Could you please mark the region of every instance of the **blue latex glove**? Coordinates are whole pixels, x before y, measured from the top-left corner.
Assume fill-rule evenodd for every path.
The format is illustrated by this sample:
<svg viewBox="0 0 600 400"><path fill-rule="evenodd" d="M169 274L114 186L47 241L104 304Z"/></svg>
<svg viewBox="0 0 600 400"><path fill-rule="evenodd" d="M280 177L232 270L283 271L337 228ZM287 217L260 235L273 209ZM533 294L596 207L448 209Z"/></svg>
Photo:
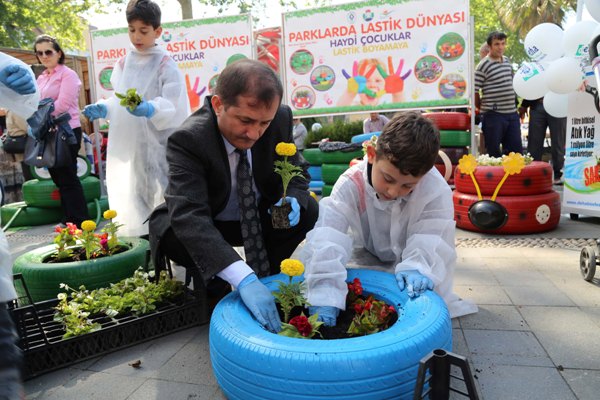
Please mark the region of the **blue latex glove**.
<svg viewBox="0 0 600 400"><path fill-rule="evenodd" d="M126 108L129 113L133 115L138 117L142 117L151 118L155 111L154 106L151 104L144 100L132 111L130 111L129 108Z"/></svg>
<svg viewBox="0 0 600 400"><path fill-rule="evenodd" d="M290 223L292 227L297 225L300 219L300 206L296 198L288 196L284 198L287 200L285 201L291 204L292 210L288 215ZM277 206L281 206L284 199L280 199L275 205Z"/></svg>
<svg viewBox="0 0 600 400"><path fill-rule="evenodd" d="M265 285L260 282L255 274L250 274L241 281L237 289L243 301L246 306L258 321L262 325L268 330L276 333L281 330L281 321L275 305L275 299L271 292Z"/></svg>
<svg viewBox="0 0 600 400"><path fill-rule="evenodd" d="M101 118L105 118L107 114L107 109L106 105L102 104L90 104L92 105L88 105L84 108L83 113L90 121Z"/></svg>
<svg viewBox="0 0 600 400"><path fill-rule="evenodd" d="M318 314L318 320L323 322L325 326L336 326L336 319L338 315L340 310L336 307L328 306L309 306L309 312L310 316L315 315L313 314Z"/></svg>
<svg viewBox="0 0 600 400"><path fill-rule="evenodd" d="M402 292L406 287L409 297L417 297L423 293L427 290L432 290L434 287L433 281L415 270L407 270L396 273L396 279L399 287Z"/></svg>
<svg viewBox="0 0 600 400"><path fill-rule="evenodd" d="M35 83L32 76L26 67L16 64L10 64L2 69L0 72L0 82L9 88L22 95L32 94L35 93L36 89Z"/></svg>

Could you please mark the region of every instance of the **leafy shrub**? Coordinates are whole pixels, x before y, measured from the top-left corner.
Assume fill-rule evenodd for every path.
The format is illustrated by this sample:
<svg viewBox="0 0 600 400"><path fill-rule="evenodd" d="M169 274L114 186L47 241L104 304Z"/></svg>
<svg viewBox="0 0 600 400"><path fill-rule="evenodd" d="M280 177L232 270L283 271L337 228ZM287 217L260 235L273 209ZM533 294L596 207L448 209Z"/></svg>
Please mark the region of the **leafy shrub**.
<svg viewBox="0 0 600 400"><path fill-rule="evenodd" d="M330 141L338 141L348 143L350 143L352 136L358 135L363 133L363 121L345 122L337 120L331 124L323 125L322 129L316 133L309 130L306 141L307 144L320 141L324 138L329 138Z"/></svg>

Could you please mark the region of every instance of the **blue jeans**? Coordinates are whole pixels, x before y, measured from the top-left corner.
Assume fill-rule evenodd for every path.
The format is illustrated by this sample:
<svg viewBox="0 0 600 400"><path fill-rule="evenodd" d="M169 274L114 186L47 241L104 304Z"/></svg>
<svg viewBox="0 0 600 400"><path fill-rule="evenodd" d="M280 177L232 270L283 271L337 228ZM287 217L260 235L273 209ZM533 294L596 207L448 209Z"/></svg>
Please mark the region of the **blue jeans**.
<svg viewBox="0 0 600 400"><path fill-rule="evenodd" d="M23 389L21 379L22 353L17 344L18 338L11 315L10 314L6 303L0 303L0 358L2 361L0 363L0 399L5 400L15 400L24 398Z"/></svg>
<svg viewBox="0 0 600 400"><path fill-rule="evenodd" d="M520 120L517 113L504 114L492 111L484 112L482 126L482 130L485 140L485 145L487 154L493 157L499 157L503 154L507 154L511 152L519 153L523 152L520 127ZM502 144L502 151L499 149Z"/></svg>

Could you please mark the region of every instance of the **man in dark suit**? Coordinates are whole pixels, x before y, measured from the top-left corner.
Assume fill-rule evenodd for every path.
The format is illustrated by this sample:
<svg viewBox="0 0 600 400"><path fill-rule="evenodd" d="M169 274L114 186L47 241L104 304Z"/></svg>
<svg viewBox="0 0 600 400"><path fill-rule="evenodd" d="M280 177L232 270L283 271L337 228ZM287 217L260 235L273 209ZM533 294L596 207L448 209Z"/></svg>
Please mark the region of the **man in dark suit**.
<svg viewBox="0 0 600 400"><path fill-rule="evenodd" d="M187 268L197 268L209 292L218 295L219 287L230 285L238 289L243 301L259 322L272 331L280 331L280 322L271 293L257 278L258 271L251 268L232 247L243 245L240 227L240 207L237 195L236 173L241 151L245 153L251 167L254 191L256 195L262 233L252 239L264 241L271 270L261 275L278 273L281 260L289 257L315 223L318 215L318 205L308 192L308 164L297 154L287 158L292 163L302 167L304 177L296 177L289 184L286 195L300 206L289 215L292 227L286 230L273 229L268 209L282 198L283 193L282 178L274 172L274 160L283 158L276 154L275 147L280 142L293 143L291 109L281 103L283 92L281 82L271 69L259 62L251 60L241 60L227 66L219 76L214 96L207 96L202 107L191 115L168 139L167 158L169 166L169 182L165 195L166 203L158 207L150 218L150 239L155 263L165 256Z"/></svg>

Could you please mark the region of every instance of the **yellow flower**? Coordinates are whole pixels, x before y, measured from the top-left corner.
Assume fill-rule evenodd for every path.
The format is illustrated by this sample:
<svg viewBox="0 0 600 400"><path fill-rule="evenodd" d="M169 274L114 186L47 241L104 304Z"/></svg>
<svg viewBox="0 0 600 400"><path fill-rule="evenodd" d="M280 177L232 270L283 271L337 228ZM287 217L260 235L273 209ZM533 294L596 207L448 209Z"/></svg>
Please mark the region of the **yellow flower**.
<svg viewBox="0 0 600 400"><path fill-rule="evenodd" d="M96 229L96 225L94 221L90 220L86 220L81 223L81 227L83 231L88 232L94 231Z"/></svg>
<svg viewBox="0 0 600 400"><path fill-rule="evenodd" d="M296 148L295 144L291 143L290 143L281 142L276 145L276 153L281 156L292 156L297 153L296 152Z"/></svg>
<svg viewBox="0 0 600 400"><path fill-rule="evenodd" d="M301 275L304 271L304 266L302 262L298 260L292 259L284 259L281 263L280 267L282 273L291 277L293 276L297 276Z"/></svg>
<svg viewBox="0 0 600 400"><path fill-rule="evenodd" d="M510 175L517 174L521 172L525 165L525 160L523 156L519 153L510 152L508 156L506 156L502 163L505 173Z"/></svg>
<svg viewBox="0 0 600 400"><path fill-rule="evenodd" d="M475 170L477 166L477 161L473 155L471 154L467 154L469 155L465 155L459 160L459 164L458 167L461 172L465 174L472 174Z"/></svg>
<svg viewBox="0 0 600 400"><path fill-rule="evenodd" d="M117 216L117 212L114 210L111 209L107 210L103 213L103 217L106 219L111 219L116 217Z"/></svg>

